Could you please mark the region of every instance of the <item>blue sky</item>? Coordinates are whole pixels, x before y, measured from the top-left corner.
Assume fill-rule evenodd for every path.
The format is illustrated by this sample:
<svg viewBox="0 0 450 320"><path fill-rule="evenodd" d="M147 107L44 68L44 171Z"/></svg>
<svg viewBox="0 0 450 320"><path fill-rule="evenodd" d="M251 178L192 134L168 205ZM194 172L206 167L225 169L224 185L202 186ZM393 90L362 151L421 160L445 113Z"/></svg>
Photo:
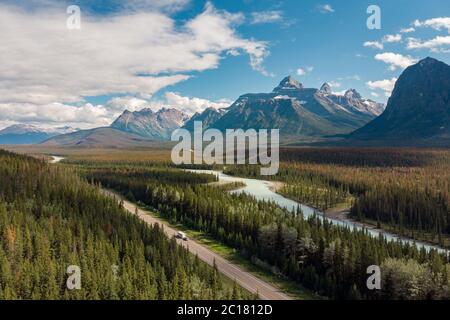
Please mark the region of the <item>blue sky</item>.
<svg viewBox="0 0 450 320"><path fill-rule="evenodd" d="M156 109L168 104L190 113L198 111L207 106L223 107L245 92L270 92L285 75L292 75L307 87L320 87L323 82L328 81L336 93L355 87L363 96L379 101L386 101L396 79L408 65L429 55L450 64L450 6L447 0L412 1L408 0L387 1L337 0L314 1L310 0L210 0L136 0L126 1L74 0L66 3L54 0L29 0L18 6L15 1L5 0L0 9L6 14L0 26L3 31L0 40L8 45L0 50L8 62L0 71L0 128L18 122L52 125L68 124L80 127L89 127L106 124L126 108L134 110L148 105ZM64 21L67 17L66 6L74 3L81 8L81 30L66 31ZM377 4L381 10L381 30L369 30L366 25L368 5Z"/></svg>
<svg viewBox="0 0 450 320"><path fill-rule="evenodd" d="M189 80L170 88L185 95L202 96L209 99L226 98L233 100L241 94L248 92L269 92L281 78L289 74L294 76L308 87L319 87L325 81L340 83L341 86L333 88L338 91L354 87L366 96L371 96L365 82L398 77L402 70L390 71L385 63L374 59L375 54L383 52L392 52L411 56L420 59L430 55L448 63L450 62L450 53L432 53L429 49L417 50L406 50L404 42L384 44L384 51L362 46L365 41L378 41L387 34L398 34L401 29L409 27L416 19L424 20L436 17L450 16L450 4L446 1L412 1L402 0L379 1L343 0L321 2L311 1L269 1L214 1L215 6L233 12L243 12L251 16L251 12L257 12L274 10L282 13L283 18L275 23L243 24L238 27L239 32L247 37L251 37L269 42L270 55L264 60L264 66L274 77L266 77L251 69L245 56L226 58L218 69L206 71ZM369 5L375 3L380 6L382 17L382 30L369 30L366 26L367 15L366 10ZM415 32L415 36L431 37L435 34L449 34L444 30L440 32L423 29ZM335 12L322 13L317 7L328 3ZM188 11L187 16L202 9L202 1L198 1L194 8ZM301 76L296 73L299 68L305 69L312 65L313 71ZM179 19L186 18L186 13L179 13ZM379 100L386 100L381 94Z"/></svg>

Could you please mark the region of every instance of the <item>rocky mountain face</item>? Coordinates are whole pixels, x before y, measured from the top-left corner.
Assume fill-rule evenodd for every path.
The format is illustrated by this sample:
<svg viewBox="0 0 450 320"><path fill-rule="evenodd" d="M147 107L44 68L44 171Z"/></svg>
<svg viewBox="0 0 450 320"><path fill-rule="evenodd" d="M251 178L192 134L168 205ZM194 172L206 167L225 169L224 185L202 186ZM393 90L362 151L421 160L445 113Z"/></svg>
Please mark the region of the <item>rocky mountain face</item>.
<svg viewBox="0 0 450 320"><path fill-rule="evenodd" d="M130 146L149 146L156 142L161 141L170 140L171 134L174 130L181 127L189 117L185 114L173 108L163 108L156 112L148 108L133 112L126 110L112 123L110 127L104 127L85 130L53 137L43 142L44 145L55 146L97 147L116 147L120 148Z"/></svg>
<svg viewBox="0 0 450 320"><path fill-rule="evenodd" d="M319 90L325 94L332 94L332 90L330 85L328 83L324 83Z"/></svg>
<svg viewBox="0 0 450 320"><path fill-rule="evenodd" d="M184 124L183 128L187 129L191 131L194 129L194 122L197 121L202 121L203 127L204 130L208 128L219 119L226 113L226 109L215 109L211 107L204 110L204 111L200 113L196 113Z"/></svg>
<svg viewBox="0 0 450 320"><path fill-rule="evenodd" d="M55 136L72 132L78 130L67 126L63 127L51 128L44 128L28 124L16 124L0 130L0 144L30 144L39 143L48 139Z"/></svg>
<svg viewBox="0 0 450 320"><path fill-rule="evenodd" d="M370 100L364 99L354 90L349 90L343 97L332 93L330 85L325 83L320 89L306 88L300 83L291 77L285 77L271 93L247 94L241 96L228 108L226 113L208 126L222 130L235 128L249 129L247 128L261 129L265 128L280 129L280 134L285 137L306 138L348 133L362 126L381 113L382 105Z"/></svg>
<svg viewBox="0 0 450 320"><path fill-rule="evenodd" d="M337 104L341 105L348 110L355 113L363 113L376 116L380 115L384 110L386 104L376 102L370 99L365 99L354 89L349 89L343 95L328 94L328 98Z"/></svg>
<svg viewBox="0 0 450 320"><path fill-rule="evenodd" d="M293 91L297 91L303 89L303 85L293 78L293 77L289 76L285 77L273 91L280 94L284 94L284 93L288 95Z"/></svg>
<svg viewBox="0 0 450 320"><path fill-rule="evenodd" d="M359 140L397 140L408 141L430 139L436 142L440 139L450 139L450 66L433 58L425 58L416 64L406 68L398 79L384 112L378 117L363 127L350 134L350 139Z"/></svg>
<svg viewBox="0 0 450 320"><path fill-rule="evenodd" d="M140 136L157 140L165 140L170 139L172 131L184 125L185 121L187 121L189 117L178 110L171 108L163 108L156 112L155 112L148 108L146 108L139 111L131 112L127 110L122 113L111 125L111 128L135 134Z"/></svg>

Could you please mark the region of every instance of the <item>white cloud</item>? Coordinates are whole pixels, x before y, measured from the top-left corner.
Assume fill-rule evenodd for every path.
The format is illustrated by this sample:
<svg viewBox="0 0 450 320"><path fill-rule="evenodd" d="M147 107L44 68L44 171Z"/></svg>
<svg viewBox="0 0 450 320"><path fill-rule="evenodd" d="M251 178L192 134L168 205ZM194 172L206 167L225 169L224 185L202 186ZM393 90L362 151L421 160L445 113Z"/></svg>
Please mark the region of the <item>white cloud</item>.
<svg viewBox="0 0 450 320"><path fill-rule="evenodd" d="M82 30L67 30L66 25L67 13L63 10L49 6L44 10L23 10L14 6L1 4L0 35L0 55L2 59L0 66L0 103L16 103L50 105L56 102L80 102L83 96L92 96L118 93L149 96L164 87L189 79L188 72L217 68L223 55L230 51L243 52L249 55L252 68L266 74L262 62L268 54L267 43L243 38L236 33L234 25L242 19L242 15L228 13L216 9L208 2L203 12L180 26L171 17L160 11L131 12L124 15L100 16L91 16L87 13L82 12ZM163 3L158 0L153 3Z"/></svg>
<svg viewBox="0 0 450 320"><path fill-rule="evenodd" d="M106 105L107 109L114 114L123 112L125 109L130 111L134 111L139 110L145 107L149 104L149 101L147 100L129 96L125 96L121 97L115 97L108 101Z"/></svg>
<svg viewBox="0 0 450 320"><path fill-rule="evenodd" d="M329 85L334 88L339 88L341 87L341 83L337 81L332 81L328 82Z"/></svg>
<svg viewBox="0 0 450 320"><path fill-rule="evenodd" d="M377 41L367 41L365 42L364 42L363 46L365 47L369 47L378 49L382 50L384 47L384 46L381 42Z"/></svg>
<svg viewBox="0 0 450 320"><path fill-rule="evenodd" d="M403 56L403 55L390 52L386 52L379 54L375 55L375 59L383 62L389 65L389 70L394 71L398 68L404 69L405 68L417 62L418 60L413 58L409 56Z"/></svg>
<svg viewBox="0 0 450 320"><path fill-rule="evenodd" d="M171 12L178 11L185 7L191 0L132 0L122 1L123 0L115 1L111 1L116 2L124 9L135 10L135 11L149 9L160 9L165 10ZM93 1L91 0L84 0L87 1Z"/></svg>
<svg viewBox="0 0 450 320"><path fill-rule="evenodd" d="M229 107L232 102L228 100L224 99L213 101L196 97L185 97L173 92L166 92L163 99L158 100L156 99L146 100L130 96L116 97L111 99L104 105L94 105L87 103L78 106L59 103L42 104L24 103L0 103L0 128L19 123L30 123L35 124L44 123L50 126L67 126L76 127L85 129L90 128L109 125L125 110L134 111L149 108L156 111L164 107L177 109L189 115L202 111L209 107L217 109Z"/></svg>
<svg viewBox="0 0 450 320"><path fill-rule="evenodd" d="M191 1L189 0L125 0L127 1L119 0L108 0L108 6L105 6L106 11L117 12L123 12L125 11L130 12L139 11L160 10L166 12L176 12L186 7ZM69 5L77 4L83 11L92 11L93 8L98 7L98 1L90 0L79 0L75 1L69 0L29 0L20 2L16 0L2 0L3 3L8 4L19 5L25 8L31 8L35 9L40 8L42 9L58 7L64 9Z"/></svg>
<svg viewBox="0 0 450 320"><path fill-rule="evenodd" d="M298 68L300 69L297 69L297 75L304 76L302 75L306 75L306 71L302 68Z"/></svg>
<svg viewBox="0 0 450 320"><path fill-rule="evenodd" d="M379 94L375 92L371 92L370 94L374 97L376 98L379 97Z"/></svg>
<svg viewBox="0 0 450 320"><path fill-rule="evenodd" d="M211 107L217 109L225 108L230 106L232 102L226 99L221 99L217 101L212 101L204 98L183 96L178 93L168 91L164 94L163 98L146 100L127 96L114 98L109 101L108 102L105 107L110 111L114 112L115 117L126 109L126 110L133 111L140 110L144 108L149 108L154 111L158 111L162 108L174 108L186 114L191 115L197 112L200 113L206 109Z"/></svg>
<svg viewBox="0 0 450 320"><path fill-rule="evenodd" d="M114 97L104 105L93 105L89 103L85 103L78 105L72 105L60 103L39 104L29 103L0 103L0 124L5 126L17 123L25 123L40 124L44 123L49 126L65 126L67 125L84 129L102 126L107 126L125 110L134 111L150 106L150 101L130 96Z"/></svg>
<svg viewBox="0 0 450 320"><path fill-rule="evenodd" d="M402 36L401 34L397 34L393 35L389 34L390 35L385 35L383 38L383 42L392 43L396 42L400 42L402 40Z"/></svg>
<svg viewBox="0 0 450 320"><path fill-rule="evenodd" d="M94 106L88 103L81 106L75 106L58 103L53 103L41 105L26 103L2 103L0 106L0 119L2 122L17 123L39 123L69 125L69 126L86 128L109 125L113 118L113 114L105 106Z"/></svg>
<svg viewBox="0 0 450 320"><path fill-rule="evenodd" d="M251 12L251 24L256 24L273 23L278 22L283 20L283 15L282 11L277 10L273 10L269 11Z"/></svg>
<svg viewBox="0 0 450 320"><path fill-rule="evenodd" d="M413 24L414 24L415 27L430 27L436 30L444 30L446 29L450 34L450 17L438 17L436 18L428 19L423 21L415 20Z"/></svg>
<svg viewBox="0 0 450 320"><path fill-rule="evenodd" d="M152 103L152 106L157 109L159 109L162 107L169 107L177 109L189 115L191 115L197 112L199 113L210 107L217 109L229 107L232 102L228 100L224 99L217 101L211 101L206 99L195 97L188 97L182 96L177 93L171 92L166 92L165 95L165 101L160 102L156 103Z"/></svg>
<svg viewBox="0 0 450 320"><path fill-rule="evenodd" d="M296 75L302 76L307 74L313 71L314 69L314 67L312 66L308 66L306 67L298 68L296 72L298 74Z"/></svg>
<svg viewBox="0 0 450 320"><path fill-rule="evenodd" d="M403 28L399 31L402 33L408 33L415 32L415 28L411 27L409 28Z"/></svg>
<svg viewBox="0 0 450 320"><path fill-rule="evenodd" d="M410 37L412 38L407 38L407 49L428 49L432 52L439 53L437 52L446 53L450 52L450 36L437 36L431 39L425 40ZM445 30L450 34L450 17L438 17L421 21L416 19L412 24L416 27L428 27L438 31Z"/></svg>
<svg viewBox="0 0 450 320"><path fill-rule="evenodd" d="M400 34L387 34L389 35L385 35L381 40L382 41L367 41L363 43L364 48L365 47L369 47L381 50L385 49L384 48L384 44L382 43L391 43L400 42L402 39L402 35Z"/></svg>
<svg viewBox="0 0 450 320"><path fill-rule="evenodd" d="M322 13L331 13L335 12L335 11L330 4L323 4L325 5L321 5L317 6L317 9Z"/></svg>
<svg viewBox="0 0 450 320"><path fill-rule="evenodd" d="M441 47L445 47L449 46L450 49L450 36L438 36L432 39L423 41L419 39L413 38L408 38L407 43L407 49L429 49L433 52L446 51L446 49Z"/></svg>
<svg viewBox="0 0 450 320"><path fill-rule="evenodd" d="M397 78L393 78L391 79L387 79L375 81L369 81L366 83L367 87L371 89L372 90L382 90L385 94L388 98L389 97L394 87L397 80ZM378 94L374 92L370 93L377 98Z"/></svg>

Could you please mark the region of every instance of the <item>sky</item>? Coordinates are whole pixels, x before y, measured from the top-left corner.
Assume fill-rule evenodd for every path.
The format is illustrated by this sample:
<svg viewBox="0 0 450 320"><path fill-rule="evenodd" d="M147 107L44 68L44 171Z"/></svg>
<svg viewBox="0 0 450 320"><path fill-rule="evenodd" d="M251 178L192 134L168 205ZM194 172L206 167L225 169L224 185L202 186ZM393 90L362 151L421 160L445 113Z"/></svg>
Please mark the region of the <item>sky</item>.
<svg viewBox="0 0 450 320"><path fill-rule="evenodd" d="M30 0L26 1L2 0L0 4L0 122L0 129L19 122L48 127L67 126L89 128L108 125L125 109L132 111L147 107L157 110L163 107L173 107L189 114L200 112L207 107L224 108L245 93L270 92L286 75L291 75L308 87L318 88L327 81L335 92L340 94L353 87L365 97L382 102L386 102L398 77L406 67L429 55L450 64L450 6L447 0L371 0L327 0L323 1L301 0L122 0ZM377 5L380 10L380 29L369 29L366 22L372 13L367 12L369 5ZM79 20L72 10L70 5L76 5L80 10Z"/></svg>

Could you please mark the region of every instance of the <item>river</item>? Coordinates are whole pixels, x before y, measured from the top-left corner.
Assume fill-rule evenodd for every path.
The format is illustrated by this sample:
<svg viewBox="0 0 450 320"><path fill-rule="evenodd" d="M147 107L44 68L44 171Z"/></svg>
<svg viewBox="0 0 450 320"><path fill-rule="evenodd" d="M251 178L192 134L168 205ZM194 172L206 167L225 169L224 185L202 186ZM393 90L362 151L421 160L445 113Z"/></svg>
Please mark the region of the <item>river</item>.
<svg viewBox="0 0 450 320"><path fill-rule="evenodd" d="M213 174L219 177L219 181L228 182L241 182L245 184L245 187L230 192L233 193L245 193L254 197L258 200L275 202L279 206L292 212L296 212L299 206L304 216L307 217L316 214L321 219L325 219L331 222L335 225L343 227L347 227L359 230L365 229L371 236L376 237L383 235L387 240L394 241L399 241L413 245L415 245L419 248L423 247L428 251L432 249L435 249L442 253L449 253L449 251L438 246L419 241L417 241L378 229L365 227L361 223L347 220L339 220L326 217L323 212L306 205L297 202L287 198L273 191L276 188L274 182L270 181L255 179L244 178L227 175L220 171L208 170L186 170L191 172Z"/></svg>
<svg viewBox="0 0 450 320"><path fill-rule="evenodd" d="M252 196L261 201L272 201L282 208L284 208L292 212L296 212L299 207L305 217L315 214L321 219L325 219L338 226L352 228L358 230L366 230L371 236L375 237L384 236L387 240L394 241L399 241L413 245L415 245L419 248L423 247L428 251L432 249L435 249L442 253L449 254L449 251L438 246L407 238L379 229L365 227L358 222L346 220L339 220L326 217L324 213L306 205L297 202L287 198L271 190L275 190L275 183L270 181L255 179L244 178L227 175L220 171L208 170L185 170L190 172L211 174L216 175L220 181L231 183L232 182L241 182L245 184L245 187L235 190L229 192L234 193L245 193ZM53 160L49 163L57 163L64 159L64 157L56 156L52 156Z"/></svg>

